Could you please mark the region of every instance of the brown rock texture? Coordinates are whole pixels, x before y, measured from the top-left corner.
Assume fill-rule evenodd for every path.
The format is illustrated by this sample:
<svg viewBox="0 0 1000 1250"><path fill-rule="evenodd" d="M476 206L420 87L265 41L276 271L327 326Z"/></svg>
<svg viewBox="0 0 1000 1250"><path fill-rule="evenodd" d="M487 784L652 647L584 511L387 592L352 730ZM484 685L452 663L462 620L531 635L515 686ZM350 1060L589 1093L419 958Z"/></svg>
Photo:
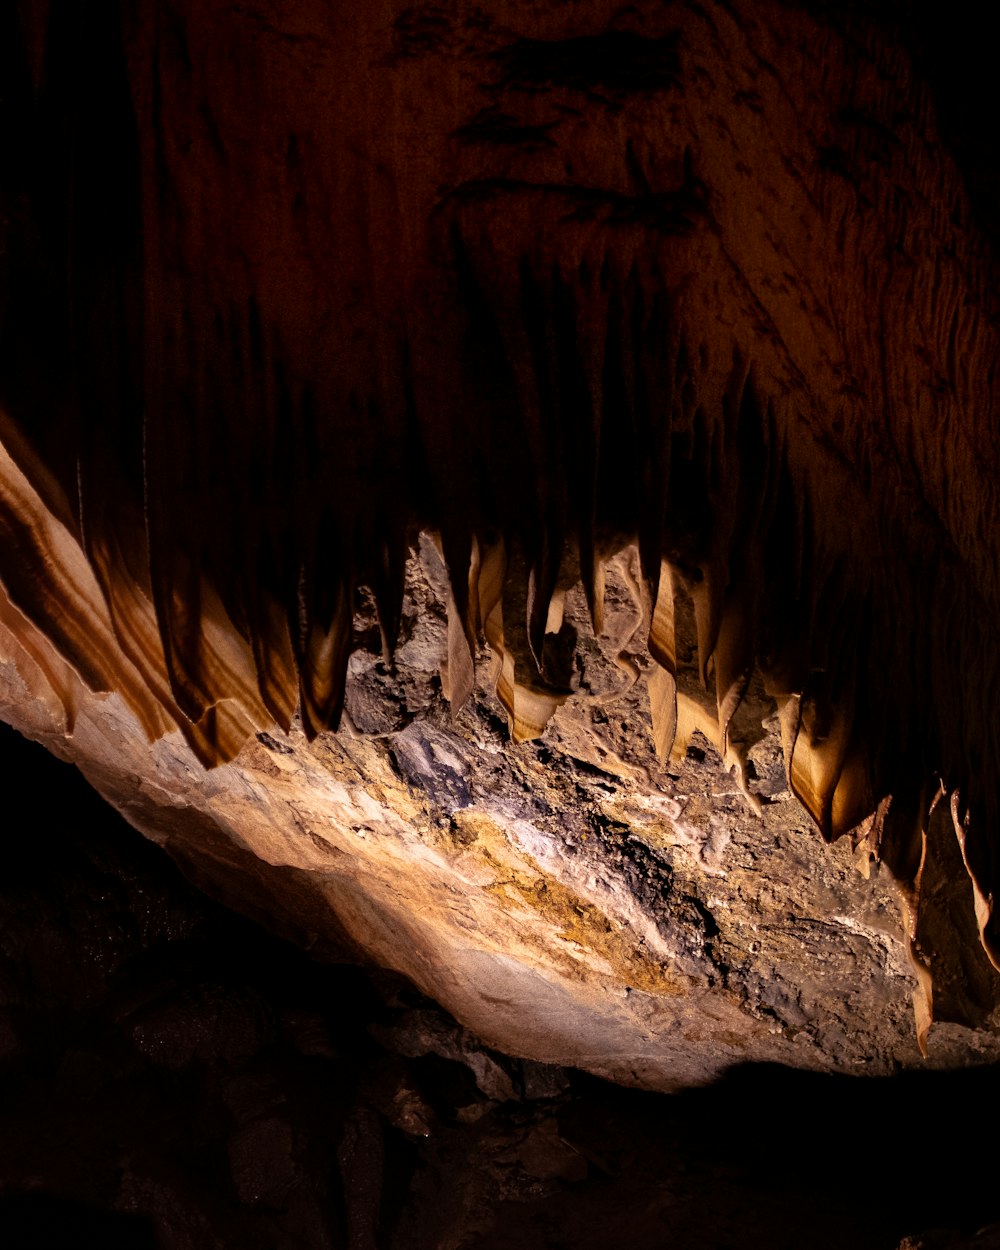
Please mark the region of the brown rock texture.
<svg viewBox="0 0 1000 1250"><path fill-rule="evenodd" d="M332 5L129 0L118 6L16 4L1 15L0 324L0 648L5 718L78 764L104 795L215 892L307 942L334 942L405 974L493 1045L662 1089L704 1080L741 1056L831 1070L977 1062L995 1051L1000 738L996 265L929 92L889 17L815 3L607 4ZM246 1144L232 1147L247 1195L257 1186Z"/></svg>
<svg viewBox="0 0 1000 1250"><path fill-rule="evenodd" d="M208 890L311 947L348 950L405 975L491 1044L511 1054L580 1067L628 1084L671 1090L707 1080L737 1061L776 1061L819 1070L885 1074L921 1062L912 1004L927 1010L892 882L877 870L866 881L847 842L825 846L788 789L773 711L766 730L748 697L729 747L738 763L728 772L708 738L692 729L690 745L660 765L642 672L653 664L641 643L642 606L635 549L609 562L604 633L593 638L582 586L566 593L562 629L576 633L573 685L539 739L515 744L488 680L454 720L438 676L447 636L447 576L434 543L425 537L411 555L395 669L382 660L374 615L360 611L354 625L363 646L352 655L342 730L309 743L299 731L261 733L230 763L207 772L176 733L148 743L118 696L82 696L69 740L36 671L29 695L24 655L3 665L4 717L73 762L132 823L163 846ZM938 1022L928 1036L930 1063L947 1066L995 1058L996 978L975 939L965 872L940 876L936 917L967 924L961 944L950 933L935 953ZM692 641L687 650L692 691L698 692Z"/></svg>
<svg viewBox="0 0 1000 1250"><path fill-rule="evenodd" d="M699 1248L893 1250L906 1235L909 1247L987 1247L972 1234L999 1214L989 1152L961 1151L998 1095L996 1069L906 1073L880 1079L792 1071L773 1065L745 1065L713 1086L672 1096L624 1089L574 1071L511 1058L492 1050L398 977L318 960L205 899L158 849L134 834L73 771L3 728L0 774L6 793L28 786L47 797L26 826L9 820L0 889L0 1243L11 1248L99 1245L110 1250L264 1250L295 1245L307 1250L439 1250L442 1245L552 1250ZM854 1174L859 1129L921 1144L919 1169L910 1150L886 1149L874 1181L845 1191L844 1173Z"/></svg>

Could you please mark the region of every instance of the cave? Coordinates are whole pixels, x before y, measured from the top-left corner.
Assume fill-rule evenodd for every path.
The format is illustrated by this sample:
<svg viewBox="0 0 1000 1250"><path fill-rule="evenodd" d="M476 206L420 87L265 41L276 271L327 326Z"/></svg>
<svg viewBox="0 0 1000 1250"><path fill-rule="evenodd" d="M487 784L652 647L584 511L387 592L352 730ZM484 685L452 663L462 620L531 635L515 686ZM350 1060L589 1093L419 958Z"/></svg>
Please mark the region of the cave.
<svg viewBox="0 0 1000 1250"><path fill-rule="evenodd" d="M1000 1245L988 1152L979 1147L1000 1060L1000 833L997 252L1000 224L987 23L972 7L814 0L345 5L337 0L17 0L0 15L0 709L11 804L0 915L0 1229L9 1246L548 1248L841 1245L927 1250Z"/></svg>

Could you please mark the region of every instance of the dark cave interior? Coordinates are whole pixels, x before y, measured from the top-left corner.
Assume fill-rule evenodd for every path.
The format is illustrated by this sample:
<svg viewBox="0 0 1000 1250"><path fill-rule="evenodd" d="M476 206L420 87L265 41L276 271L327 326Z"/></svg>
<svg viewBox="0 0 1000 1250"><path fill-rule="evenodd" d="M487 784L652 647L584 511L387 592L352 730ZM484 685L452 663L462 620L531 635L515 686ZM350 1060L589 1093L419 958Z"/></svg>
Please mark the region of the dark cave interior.
<svg viewBox="0 0 1000 1250"><path fill-rule="evenodd" d="M606 428L612 431L552 470L546 440L566 417L558 384L582 396L582 331L599 297L554 277L553 256L587 269L552 225L536 272L532 215L513 194L498 211L481 179L452 196L448 260L403 275L352 269L341 305L324 287L334 228L287 283L265 210L226 255L228 220L177 151L200 138L224 153L204 177L231 192L224 140L242 152L241 120L220 91L220 130L204 109L186 135L159 135L162 185L140 188L144 156L135 130L123 35L110 7L23 2L0 15L3 269L0 275L0 432L75 533L127 629L134 585L158 604L165 655L149 663L150 721L164 733L174 719L207 760L234 756L265 712L287 729L299 698L316 731L338 719L350 646L358 561L391 635L411 527L430 516L460 571L473 529L524 528L505 576L523 620L507 629L522 662L541 654L546 616L524 587L555 586L565 538L593 557L582 478L591 472L606 531L637 530L660 508L645 555L685 557L694 586L720 562L738 617L744 568L766 568L773 609L752 644L789 652L787 690L813 688L818 722L849 706L845 735L873 736L878 786L851 791L839 824L830 815L847 748L817 809L824 834L842 833L890 789L900 792L899 877L913 877L915 815L943 758L986 815L974 832L980 882L1000 881L997 784L996 535L973 532L969 567L953 560L949 536L927 551L894 484L858 494L853 506L830 507L831 560L808 579L813 516L782 499L773 529L744 542L745 517L764 511L764 487L730 487L749 464L766 467L773 428L764 390L724 402L747 419L730 446L703 413L673 412L675 469L658 484L633 444L657 422L635 400L629 343L608 348ZM72 769L2 725L0 761L7 801L0 883L0 1246L14 1250L94 1246L140 1250L660 1250L840 1250L993 1250L1000 1242L992 1134L1000 1071L992 1066L856 1078L746 1063L703 1087L661 1096L492 1050L401 976L358 963L325 939L306 952L204 894L163 851L141 837ZM1000 157L994 120L994 48L981 7L816 2L786 6L852 32L869 22L906 48L934 95L942 138L993 266L1000 237ZM428 417L386 360L381 330L424 318L422 279L446 270L456 316L420 354L461 357L473 416L459 435ZM114 670L36 576L16 511L0 498L0 581L34 619L65 630L59 645L96 692L113 686ZM643 195L572 200L578 218L608 210L598 250L623 268L605 308L607 326L684 307L686 277L667 293L625 263L637 225L620 207ZM202 591L214 579L242 639L257 635L246 709L223 725L221 687L201 631ZM699 272L679 242L704 205L685 150L681 188L651 200L668 267ZM559 340L564 376L533 379L552 408L510 434L505 423L538 356L522 330ZM176 353L162 410L151 422L163 476L146 481L146 426L135 420L163 343ZM486 52L476 73L507 65L509 82L486 86L530 104L542 84L573 94L573 81ZM396 30L414 57L451 54L447 17L430 5ZM553 140L494 111L463 139L542 150ZM37 98L21 36L44 11L50 84ZM341 376L299 331L319 309L347 350ZM160 65L177 126L187 125L182 38ZM693 318L692 359L727 317L740 326L747 309L723 294L718 317ZM409 174L372 196L385 219L360 239L382 265L390 204ZM827 148L815 184L846 196L845 153ZM971 265L982 320L996 326L996 282ZM194 395L226 418L181 429L174 416ZM283 97L306 149L326 121ZM861 359L871 334L860 279L850 326ZM984 411L959 414L989 442L996 395L971 393ZM892 471L919 459L900 400L903 451L887 439ZM302 154L291 140L275 181L292 200ZM944 484L991 500L990 464L972 457L978 477ZM835 452L802 452L830 501ZM518 478L528 436L541 439L545 473ZM760 373L778 396L787 381L762 338ZM871 627L869 590L902 549ZM429 412L459 376L443 366L424 399ZM199 31L199 7L177 2L177 30ZM166 239L163 272L150 237L151 199ZM911 498L936 479L934 437ZM345 175L341 226L363 216ZM152 292L182 311L161 333ZM200 335L216 334L216 371L199 356ZM792 530L806 575L785 574ZM348 271L364 248L347 241L338 260ZM819 637L844 603L843 634ZM678 394L702 379L677 365ZM204 209L207 243L189 223ZM648 368L650 412L661 379ZM245 423L262 437L239 445ZM714 171L721 200L729 168Z"/></svg>
<svg viewBox="0 0 1000 1250"><path fill-rule="evenodd" d="M893 1250L905 1235L949 1228L924 1246L965 1246L975 1230L1000 1218L992 1153L977 1147L1000 1091L1000 1073L992 1068L869 1079L810 1074L764 1065L740 1066L713 1086L669 1096L626 1090L578 1072L513 1059L489 1050L398 977L312 957L208 899L188 883L165 854L142 839L66 765L4 728L0 741L8 809L0 906L0 1244L12 1250L98 1245L123 1250L206 1250L210 1247L421 1250L450 1245L487 1250L597 1250L612 1246L777 1250L795 1247Z"/></svg>

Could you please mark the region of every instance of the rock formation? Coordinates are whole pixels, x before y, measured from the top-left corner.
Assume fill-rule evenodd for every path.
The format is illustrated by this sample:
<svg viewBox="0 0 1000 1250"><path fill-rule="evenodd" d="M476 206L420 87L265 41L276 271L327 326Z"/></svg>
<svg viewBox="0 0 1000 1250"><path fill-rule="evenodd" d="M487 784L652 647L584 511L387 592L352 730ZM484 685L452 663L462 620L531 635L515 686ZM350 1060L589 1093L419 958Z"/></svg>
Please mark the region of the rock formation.
<svg viewBox="0 0 1000 1250"><path fill-rule="evenodd" d="M694 1083L743 1056L842 1071L994 1055L998 790L996 258L931 93L890 23L817 4L362 5L131 2L115 7L21 3L0 18L4 61L0 355L0 676L5 719L77 764L104 795L218 895L306 942L330 941L405 974L494 1045L661 1089Z"/></svg>
<svg viewBox="0 0 1000 1250"><path fill-rule="evenodd" d="M971 1233L999 1215L990 1152L955 1149L975 1136L998 1091L995 1067L951 1073L921 1071L864 1079L748 1064L709 1087L669 1096L621 1088L578 1073L492 1052L397 977L317 960L205 899L156 848L139 837L71 770L2 726L4 778L47 796L31 815L30 838L11 820L0 882L0 1240L6 1248L96 1245L113 1250L265 1250L295 1245L314 1250L436 1250L443 1245L534 1250L608 1250L625 1242L639 1250L691 1250L737 1244L744 1250L896 1250L987 1250L996 1239ZM883 1150L868 1184L856 1181L859 1125L920 1146L919 1169L909 1148Z"/></svg>

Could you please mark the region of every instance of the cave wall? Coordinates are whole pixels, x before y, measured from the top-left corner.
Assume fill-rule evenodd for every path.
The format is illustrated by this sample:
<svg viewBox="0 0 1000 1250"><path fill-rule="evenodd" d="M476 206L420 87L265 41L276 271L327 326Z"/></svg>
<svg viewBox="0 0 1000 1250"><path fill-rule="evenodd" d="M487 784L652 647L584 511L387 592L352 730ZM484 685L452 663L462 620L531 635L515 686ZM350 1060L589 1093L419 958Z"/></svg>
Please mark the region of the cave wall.
<svg viewBox="0 0 1000 1250"><path fill-rule="evenodd" d="M777 720L761 687L747 705L741 775L725 769L718 742L691 728L687 748L659 762L642 672L654 665L642 641L638 551L609 564L606 627L599 639L586 640L588 612L582 585L566 597L565 620L586 659L577 693L564 699L541 738L514 745L488 676L488 652L480 656L484 680L456 721L442 692L438 667L447 636L447 576L434 542L425 538L411 560L397 662L384 664L373 606L355 620L369 647L354 653L342 731L309 742L301 730L261 732L231 762L207 771L176 731L149 743L119 695L79 695L72 738L63 735L62 706L43 674L4 632L3 717L77 766L129 821L171 853L196 883L320 956L358 959L402 973L481 1036L510 1054L589 1070L627 1084L668 1091L707 1081L739 1061L775 1061L818 1070L880 1075L911 1066L980 1064L994 1057L997 979L977 940L968 884L949 823L934 830L943 858L927 876L929 905L918 929L906 902L864 845L824 845L788 788ZM934 956L933 989L914 953L914 937ZM688 639L686 680L697 693L697 647Z"/></svg>
<svg viewBox="0 0 1000 1250"><path fill-rule="evenodd" d="M887 13L804 5L469 6L195 5L178 1L102 8L19 4L4 15L3 271L0 275L0 575L6 718L80 764L102 792L218 890L290 927L330 936L399 969L503 1044L654 1084L694 1080L727 1062L747 1035L763 1055L822 1065L909 1062L937 1036L947 1057L977 1057L993 1042L961 1031L993 1022L995 979L974 935L994 950L997 661L995 261L990 236L949 145L950 125ZM843 882L851 852L816 845L799 860L799 803L827 840L849 833L860 864L886 863L902 892ZM830 940L842 965L829 991L811 982L801 953ZM739 874L766 859L778 901L762 900ZM871 1001L837 1006L860 964L871 967ZM754 970L750 918L762 908L769 937ZM854 918L806 940L810 912ZM716 873L747 913L729 930ZM905 1040L899 1005L915 994L918 1037ZM899 915L902 943L886 939L871 910ZM713 1020L693 1052L684 1020ZM570 843L600 830L577 869ZM790 857L786 870L763 854L769 838Z"/></svg>

